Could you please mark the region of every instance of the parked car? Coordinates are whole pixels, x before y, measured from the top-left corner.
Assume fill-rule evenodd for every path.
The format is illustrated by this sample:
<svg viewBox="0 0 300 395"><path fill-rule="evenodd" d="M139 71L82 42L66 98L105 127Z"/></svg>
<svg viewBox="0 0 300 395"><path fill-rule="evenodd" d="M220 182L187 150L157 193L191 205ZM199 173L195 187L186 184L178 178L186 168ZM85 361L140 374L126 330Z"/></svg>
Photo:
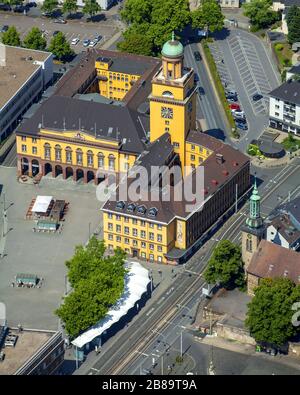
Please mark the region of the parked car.
<svg viewBox="0 0 300 395"><path fill-rule="evenodd" d="M71 45L77 45L79 42L80 41L79 38L73 38L71 42Z"/></svg>
<svg viewBox="0 0 300 395"><path fill-rule="evenodd" d="M199 51L195 51L194 53L194 57L196 61L200 61L201 60L201 56Z"/></svg>
<svg viewBox="0 0 300 395"><path fill-rule="evenodd" d="M12 9L10 5L9 4L1 3L0 4L0 10L7 11L11 11Z"/></svg>
<svg viewBox="0 0 300 395"><path fill-rule="evenodd" d="M89 46L90 42L90 40L89 39L85 39L83 42L83 46L85 47Z"/></svg>
<svg viewBox="0 0 300 395"><path fill-rule="evenodd" d="M198 90L199 94L201 95L205 95L205 91L203 87L199 87Z"/></svg>
<svg viewBox="0 0 300 395"><path fill-rule="evenodd" d="M237 103L231 103L233 104L229 104L229 108L232 110L240 110L240 105Z"/></svg>
<svg viewBox="0 0 300 395"><path fill-rule="evenodd" d="M67 23L66 20L59 18L57 19L56 19L53 21L54 23L65 24Z"/></svg>
<svg viewBox="0 0 300 395"><path fill-rule="evenodd" d="M91 42L90 40L89 47L93 47L97 45L97 41L92 40Z"/></svg>
<svg viewBox="0 0 300 395"><path fill-rule="evenodd" d="M253 101L257 101L263 98L263 96L261 94L257 93L252 96Z"/></svg>
<svg viewBox="0 0 300 395"><path fill-rule="evenodd" d="M238 101L238 98L235 96L227 96L226 98L229 103L233 103Z"/></svg>
<svg viewBox="0 0 300 395"><path fill-rule="evenodd" d="M227 95L237 96L237 92L233 90L226 90L225 93Z"/></svg>
<svg viewBox="0 0 300 395"><path fill-rule="evenodd" d="M53 36L56 36L60 31L57 30L53 32Z"/></svg>
<svg viewBox="0 0 300 395"><path fill-rule="evenodd" d="M246 130L244 131L248 130L248 127L246 123L244 123L236 122L236 127L242 130Z"/></svg>
<svg viewBox="0 0 300 395"><path fill-rule="evenodd" d="M199 77L197 73L194 73L194 78L195 82L198 82L199 81Z"/></svg>
<svg viewBox="0 0 300 395"><path fill-rule="evenodd" d="M8 25L4 25L1 30L1 34L2 33L6 32L9 28L9 26Z"/></svg>
<svg viewBox="0 0 300 395"><path fill-rule="evenodd" d="M236 116L235 119L236 122L246 124L247 122L245 117L240 117Z"/></svg>
<svg viewBox="0 0 300 395"><path fill-rule="evenodd" d="M96 42L100 42L102 38L102 36L100 35L98 35L94 37L93 41Z"/></svg>
<svg viewBox="0 0 300 395"><path fill-rule="evenodd" d="M245 118L245 114L244 111L238 110L231 110L232 114L234 117L238 117Z"/></svg>

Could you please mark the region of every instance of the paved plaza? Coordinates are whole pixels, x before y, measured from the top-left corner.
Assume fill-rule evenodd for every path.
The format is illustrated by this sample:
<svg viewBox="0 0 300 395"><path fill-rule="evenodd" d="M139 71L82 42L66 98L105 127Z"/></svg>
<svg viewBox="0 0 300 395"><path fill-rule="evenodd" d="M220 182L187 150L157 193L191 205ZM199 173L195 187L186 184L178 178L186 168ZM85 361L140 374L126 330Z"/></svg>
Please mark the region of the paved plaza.
<svg viewBox="0 0 300 395"><path fill-rule="evenodd" d="M26 328L49 329L54 330L58 328L58 320L53 311L59 306L66 287L65 280L66 270L65 261L72 257L76 245L85 243L88 239L89 234L99 230L101 218L100 208L102 204L96 198L96 187L92 185L78 185L73 182L65 182L61 180L44 178L39 185L32 185L20 184L16 178L16 169L0 167L0 181L2 188L0 199L1 221L1 229L3 224L3 201L5 196L5 206L7 210L7 231L4 236L4 256L0 261L0 300L6 304L8 324L13 327L19 324ZM35 233L32 230L35 221L24 219L28 207L32 198L37 195L50 195L57 199L63 199L70 203L61 234ZM12 287L11 283L17 273L28 273L37 275L44 278L44 285L40 288L20 288Z"/></svg>

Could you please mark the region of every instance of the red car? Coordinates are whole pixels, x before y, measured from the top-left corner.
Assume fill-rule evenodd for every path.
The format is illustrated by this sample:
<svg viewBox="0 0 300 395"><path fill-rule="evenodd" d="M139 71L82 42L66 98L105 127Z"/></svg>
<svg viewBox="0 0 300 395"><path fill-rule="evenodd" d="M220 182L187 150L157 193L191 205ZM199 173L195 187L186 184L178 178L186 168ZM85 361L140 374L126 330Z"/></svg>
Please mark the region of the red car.
<svg viewBox="0 0 300 395"><path fill-rule="evenodd" d="M232 104L229 104L230 109L233 110L240 110L240 105L235 103L230 103Z"/></svg>

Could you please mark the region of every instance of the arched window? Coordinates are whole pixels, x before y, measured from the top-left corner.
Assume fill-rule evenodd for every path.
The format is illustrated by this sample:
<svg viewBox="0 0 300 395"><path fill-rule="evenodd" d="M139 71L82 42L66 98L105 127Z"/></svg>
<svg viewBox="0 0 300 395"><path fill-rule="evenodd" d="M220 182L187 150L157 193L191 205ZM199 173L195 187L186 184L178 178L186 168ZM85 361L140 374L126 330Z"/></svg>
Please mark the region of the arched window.
<svg viewBox="0 0 300 395"><path fill-rule="evenodd" d="M94 156L92 151L90 150L88 150L87 153L87 162L88 166L93 166L93 161L94 163L93 159L93 155Z"/></svg>
<svg viewBox="0 0 300 395"><path fill-rule="evenodd" d="M114 155L110 154L109 157L109 170L115 170L115 159Z"/></svg>
<svg viewBox="0 0 300 395"><path fill-rule="evenodd" d="M77 149L76 152L76 161L78 165L82 165L83 163L83 154L81 149Z"/></svg>
<svg viewBox="0 0 300 395"><path fill-rule="evenodd" d="M55 144L55 161L61 161L62 157L61 159L61 150L62 152L61 146L57 144L56 146Z"/></svg>
<svg viewBox="0 0 300 395"><path fill-rule="evenodd" d="M174 94L173 96L172 92L168 91L164 91L162 94L163 97L167 97L174 98Z"/></svg>
<svg viewBox="0 0 300 395"><path fill-rule="evenodd" d="M98 166L99 168L103 168L104 166L104 157L103 153L99 152L101 153L98 153Z"/></svg>
<svg viewBox="0 0 300 395"><path fill-rule="evenodd" d="M49 143L45 143L44 146L44 155L45 159L51 160L51 147Z"/></svg>
<svg viewBox="0 0 300 395"><path fill-rule="evenodd" d="M251 238L247 238L246 243L246 250L250 252L252 252L252 240Z"/></svg>
<svg viewBox="0 0 300 395"><path fill-rule="evenodd" d="M65 152L66 150L66 162L68 163L72 163L72 151L71 147L67 146L69 147L66 147Z"/></svg>

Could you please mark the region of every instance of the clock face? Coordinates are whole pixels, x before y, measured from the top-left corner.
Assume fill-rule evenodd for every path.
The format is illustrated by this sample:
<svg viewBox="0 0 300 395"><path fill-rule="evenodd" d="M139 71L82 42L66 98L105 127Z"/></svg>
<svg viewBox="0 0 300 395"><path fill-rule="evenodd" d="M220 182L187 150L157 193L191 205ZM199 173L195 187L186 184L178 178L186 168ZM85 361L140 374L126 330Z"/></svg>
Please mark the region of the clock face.
<svg viewBox="0 0 300 395"><path fill-rule="evenodd" d="M161 110L161 115L163 118L172 119L173 117L173 109L168 107L162 107Z"/></svg>

